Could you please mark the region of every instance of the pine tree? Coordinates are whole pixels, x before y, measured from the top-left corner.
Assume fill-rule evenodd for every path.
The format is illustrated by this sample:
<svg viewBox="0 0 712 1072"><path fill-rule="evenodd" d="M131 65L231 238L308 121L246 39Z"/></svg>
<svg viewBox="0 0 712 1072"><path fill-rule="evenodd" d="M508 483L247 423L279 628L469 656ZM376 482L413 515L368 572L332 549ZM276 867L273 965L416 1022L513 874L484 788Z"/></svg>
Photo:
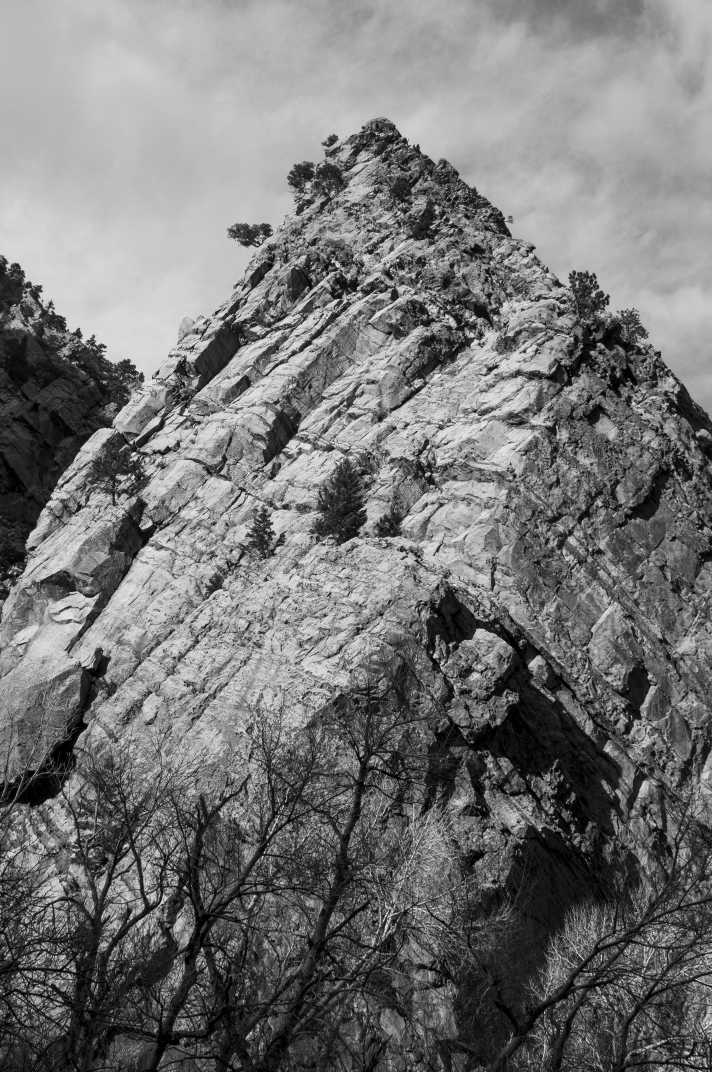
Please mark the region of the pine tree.
<svg viewBox="0 0 712 1072"><path fill-rule="evenodd" d="M255 513L247 537L248 544L258 557L265 559L273 555L275 534L271 521L271 516L266 506L260 506Z"/></svg>
<svg viewBox="0 0 712 1072"><path fill-rule="evenodd" d="M400 535L402 522L404 514L402 506L399 499L395 495L388 512L380 517L376 523L374 531L376 536L381 537L392 537Z"/></svg>
<svg viewBox="0 0 712 1072"><path fill-rule="evenodd" d="M390 192L395 201L405 201L411 198L411 187L409 181L403 175L399 175L390 185Z"/></svg>
<svg viewBox="0 0 712 1072"><path fill-rule="evenodd" d="M307 184L311 182L314 178L315 171L314 164L309 161L303 161L294 165L288 174L287 181L297 197L305 192Z"/></svg>
<svg viewBox="0 0 712 1072"><path fill-rule="evenodd" d="M604 293L600 287L595 273L574 270L569 273L569 285L572 291L577 316L583 323L591 325L596 323L605 309L609 304L610 299L609 295Z"/></svg>
<svg viewBox="0 0 712 1072"><path fill-rule="evenodd" d="M227 229L228 236L246 247L255 247L259 246L273 234L271 225L264 223L257 224L239 223L235 223Z"/></svg>
<svg viewBox="0 0 712 1072"><path fill-rule="evenodd" d="M339 544L356 536L366 519L363 488L358 471L350 460L347 458L338 464L332 476L319 491L317 508L319 515L315 523L314 530L318 535L334 537Z"/></svg>
<svg viewBox="0 0 712 1072"><path fill-rule="evenodd" d="M631 308L621 309L616 315L621 325L625 341L634 345L648 337L648 332L641 321L639 312L636 308L632 307Z"/></svg>
<svg viewBox="0 0 712 1072"><path fill-rule="evenodd" d="M108 492L111 496L112 504L116 506L116 495L120 485L127 494L134 494L142 484L145 476L142 464L139 458L133 455L129 446L117 436L107 443L93 462L90 473L90 480L95 486Z"/></svg>
<svg viewBox="0 0 712 1072"><path fill-rule="evenodd" d="M316 192L332 196L345 187L345 182L339 168L335 165L329 162L319 163L315 170L313 182L313 187Z"/></svg>

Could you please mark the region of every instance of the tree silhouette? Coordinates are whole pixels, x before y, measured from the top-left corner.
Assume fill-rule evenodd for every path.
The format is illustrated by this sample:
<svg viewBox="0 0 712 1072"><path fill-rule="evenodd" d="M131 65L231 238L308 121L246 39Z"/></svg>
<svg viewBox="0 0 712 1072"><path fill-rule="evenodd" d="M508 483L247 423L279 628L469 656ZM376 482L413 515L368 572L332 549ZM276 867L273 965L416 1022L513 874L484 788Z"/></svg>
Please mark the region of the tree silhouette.
<svg viewBox="0 0 712 1072"><path fill-rule="evenodd" d="M315 172L314 163L307 161L294 164L288 174L287 181L297 196L304 193L307 184L313 180Z"/></svg>
<svg viewBox="0 0 712 1072"><path fill-rule="evenodd" d="M648 332L641 322L639 312L636 308L632 307L631 308L621 309L616 315L621 325L625 341L630 343L635 344L648 338Z"/></svg>
<svg viewBox="0 0 712 1072"><path fill-rule="evenodd" d="M394 180L390 186L390 192L395 201L404 201L409 199L411 195L411 186L405 176L401 175Z"/></svg>
<svg viewBox="0 0 712 1072"><path fill-rule="evenodd" d="M319 164L316 168L313 181L313 187L315 191L331 196L337 193L344 188L345 184L341 171L336 165L328 162L324 162Z"/></svg>
<svg viewBox="0 0 712 1072"><path fill-rule="evenodd" d="M256 510L247 536L248 544L257 556L263 559L270 557L273 553L275 535L271 520L271 516L266 506L263 505Z"/></svg>
<svg viewBox="0 0 712 1072"><path fill-rule="evenodd" d="M600 287L595 273L574 270L569 273L569 285L573 295L576 312L578 317L583 323L591 325L596 323L610 302L610 296L604 293Z"/></svg>
<svg viewBox="0 0 712 1072"><path fill-rule="evenodd" d="M140 459L133 454L129 445L118 436L114 436L102 449L100 453L93 461L89 477L91 483L110 494L112 503L116 505L117 491L121 488L128 495L134 494L145 480L145 474Z"/></svg>
<svg viewBox="0 0 712 1072"><path fill-rule="evenodd" d="M366 514L362 484L359 474L352 462L347 458L338 464L332 476L318 492L318 516L313 530L319 535L334 537L339 544L356 536L366 519Z"/></svg>
<svg viewBox="0 0 712 1072"><path fill-rule="evenodd" d="M272 227L267 223L252 224L244 223L235 223L227 229L228 236L242 245L248 247L258 247L273 234Z"/></svg>
<svg viewBox="0 0 712 1072"><path fill-rule="evenodd" d="M404 513L402 505L398 497L394 496L390 506L388 512L380 517L376 523L375 528L375 535L382 537L393 537L399 535L401 531L401 524L403 519Z"/></svg>

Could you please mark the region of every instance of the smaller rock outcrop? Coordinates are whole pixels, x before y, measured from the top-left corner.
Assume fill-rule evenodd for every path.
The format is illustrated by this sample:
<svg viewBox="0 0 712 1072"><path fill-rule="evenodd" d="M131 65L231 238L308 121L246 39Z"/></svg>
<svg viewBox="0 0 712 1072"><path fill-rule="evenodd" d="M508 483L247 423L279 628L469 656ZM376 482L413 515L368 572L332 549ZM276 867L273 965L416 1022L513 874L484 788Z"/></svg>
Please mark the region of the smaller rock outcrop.
<svg viewBox="0 0 712 1072"><path fill-rule="evenodd" d="M0 256L0 600L3 596L3 579L23 557L25 541L63 470L71 463L82 444L96 429L108 425L128 399L132 385L143 379L130 361L110 362L104 355L105 347L92 337L84 341L80 330L69 332L65 319L55 311L52 302L42 302L42 288L28 281L21 267Z"/></svg>

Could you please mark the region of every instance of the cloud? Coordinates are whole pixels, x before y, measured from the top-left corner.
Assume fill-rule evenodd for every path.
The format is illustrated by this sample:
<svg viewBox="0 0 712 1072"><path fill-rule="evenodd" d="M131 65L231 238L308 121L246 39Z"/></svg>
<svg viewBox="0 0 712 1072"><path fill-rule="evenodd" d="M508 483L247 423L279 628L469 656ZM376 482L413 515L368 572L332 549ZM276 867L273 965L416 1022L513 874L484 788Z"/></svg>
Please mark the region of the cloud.
<svg viewBox="0 0 712 1072"><path fill-rule="evenodd" d="M549 35L552 31L575 35L578 40L590 36L598 37L625 34L638 30L648 14L644 0L531 0L523 6L519 0L491 0L491 12L504 23L519 19L527 22L534 30L541 30Z"/></svg>
<svg viewBox="0 0 712 1072"><path fill-rule="evenodd" d="M23 264L73 323L107 341L114 356L129 355L152 372L171 346L181 315L216 308L244 267L247 254L225 239L225 228L237 219L280 221L290 204L284 178L293 160L313 157L327 132L350 133L373 115L388 115L434 158L444 156L515 220L514 230L538 244L540 255L563 277L573 267L594 269L616 307L636 305L671 365L704 403L712 407L712 371L709 367L709 295L712 288L712 210L709 203L712 9L706 0L449 0L395 4L390 0L355 0L347 5L318 0L114 0L108 5L80 0L6 0L0 44L0 118L5 134L0 249Z"/></svg>

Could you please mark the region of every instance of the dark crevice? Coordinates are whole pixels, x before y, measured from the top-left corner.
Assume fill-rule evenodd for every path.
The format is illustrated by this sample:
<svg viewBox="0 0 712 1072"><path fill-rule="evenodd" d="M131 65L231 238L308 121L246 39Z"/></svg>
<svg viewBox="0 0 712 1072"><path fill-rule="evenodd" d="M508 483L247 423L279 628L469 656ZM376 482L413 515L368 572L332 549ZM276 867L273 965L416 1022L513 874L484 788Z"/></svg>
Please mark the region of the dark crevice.
<svg viewBox="0 0 712 1072"><path fill-rule="evenodd" d="M294 436L298 430L301 418L297 410L289 406L284 406L276 415L268 434L266 443L263 449L263 457L265 464L273 460L284 448Z"/></svg>
<svg viewBox="0 0 712 1072"><path fill-rule="evenodd" d="M435 735L435 739L429 750L423 807L425 812L437 803L444 804L452 795L455 788L455 781L461 758L455 752L468 746L460 728L451 723L445 730Z"/></svg>
<svg viewBox="0 0 712 1072"><path fill-rule="evenodd" d="M439 601L430 607L430 613L426 622L427 647L430 654L435 650L438 639L448 645L461 643L464 639L470 639L478 627L483 625L467 607L460 602L453 591L447 590Z"/></svg>
<svg viewBox="0 0 712 1072"><path fill-rule="evenodd" d="M497 636L508 644L514 651L518 651L525 638L516 634L501 621L479 616L471 611L452 589L447 588L440 598L430 604L430 613L426 623L428 652L433 653L438 639L449 646L456 646L464 640L471 639L476 630L480 629Z"/></svg>
<svg viewBox="0 0 712 1072"><path fill-rule="evenodd" d="M650 688L651 683L648 674L644 665L640 664L636 664L629 672L627 676L624 693L628 699L632 707L639 713Z"/></svg>

